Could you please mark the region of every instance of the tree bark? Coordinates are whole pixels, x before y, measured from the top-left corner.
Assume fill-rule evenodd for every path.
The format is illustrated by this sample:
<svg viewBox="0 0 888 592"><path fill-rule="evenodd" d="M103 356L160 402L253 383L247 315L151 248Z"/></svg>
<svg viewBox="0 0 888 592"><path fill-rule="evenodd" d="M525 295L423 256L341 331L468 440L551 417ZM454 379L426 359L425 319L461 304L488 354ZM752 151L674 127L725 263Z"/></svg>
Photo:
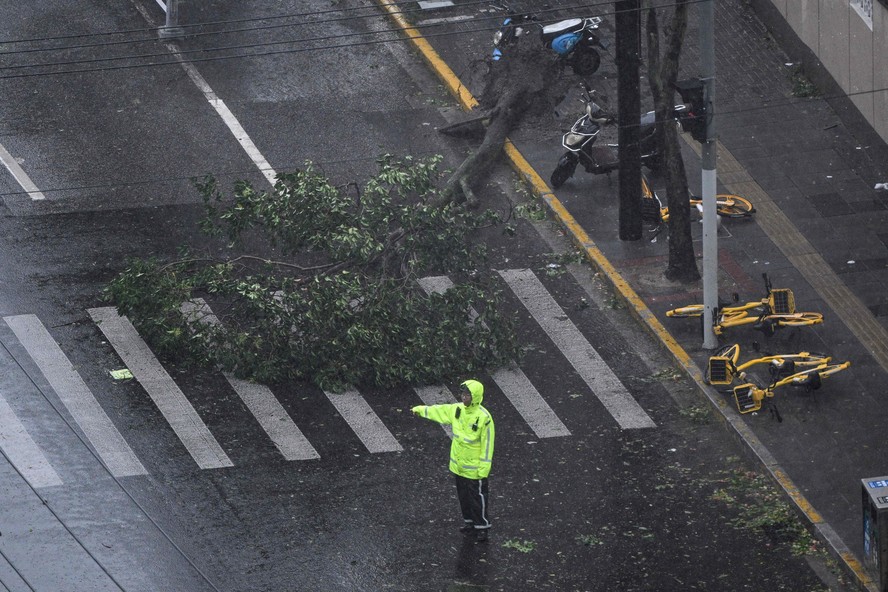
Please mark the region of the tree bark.
<svg viewBox="0 0 888 592"><path fill-rule="evenodd" d="M485 81L485 87L482 93L480 110L486 112L481 117L488 121L481 145L461 163L446 182L435 203L439 205L452 201L457 203L467 200L469 206L477 205L464 189L470 187L482 177L501 154L505 141L510 133L528 116L545 112L559 102L564 95L564 83L561 79L562 70L556 66L552 52L543 47L537 35L524 35L517 40L500 61L491 61L490 73Z"/></svg>
<svg viewBox="0 0 888 592"><path fill-rule="evenodd" d="M450 177L434 203L439 206L451 201L460 202L465 200L470 208L478 205L476 200L463 189L469 187L479 178L486 173L500 155L509 133L517 127L523 114L529 107L528 103L532 100L523 85L518 85L502 96L490 118L482 142L478 148L463 161Z"/></svg>
<svg viewBox="0 0 888 592"><path fill-rule="evenodd" d="M666 278L686 282L697 281L700 277L696 262L691 233L689 195L687 179L679 142L678 131L673 119L674 84L677 78L681 48L687 25L688 0L677 0L668 31L665 51L661 60L659 27L655 8L649 4L647 13L648 61L650 87L655 105L657 142L663 149L667 192L669 247L668 263L665 272Z"/></svg>
<svg viewBox="0 0 888 592"><path fill-rule="evenodd" d="M616 46L616 59L618 71L618 96L619 191L619 239L624 240L639 240L643 234L643 228L641 210L641 160L639 140L640 110L640 84L639 80L640 60L640 0L619 0L615 2Z"/></svg>

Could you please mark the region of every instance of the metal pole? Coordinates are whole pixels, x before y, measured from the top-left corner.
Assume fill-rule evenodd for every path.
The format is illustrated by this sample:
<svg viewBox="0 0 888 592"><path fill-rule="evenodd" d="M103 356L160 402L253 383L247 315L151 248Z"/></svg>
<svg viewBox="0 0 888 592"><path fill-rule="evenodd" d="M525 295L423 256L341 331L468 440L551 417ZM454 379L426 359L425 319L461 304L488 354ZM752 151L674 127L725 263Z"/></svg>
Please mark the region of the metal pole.
<svg viewBox="0 0 888 592"><path fill-rule="evenodd" d="M639 88L641 7L640 0L620 0L614 3L616 27L616 53L618 69L618 115L619 129L618 133L619 179L619 239L623 241L633 241L641 239L644 233L641 215L641 158L639 135L641 105Z"/></svg>
<svg viewBox="0 0 888 592"><path fill-rule="evenodd" d="M718 221L716 207L716 148L714 118L715 76L714 43L714 0L703 0L700 4L700 30L701 76L704 86L704 99L707 109L706 142L702 143L702 180L703 236L703 300L704 304L703 327L703 349L715 349L718 345L718 340L712 328L718 303L718 263L717 240Z"/></svg>
<svg viewBox="0 0 888 592"><path fill-rule="evenodd" d="M166 0L165 6L166 18L165 26L160 28L158 34L161 39L180 38L184 36L184 30L178 25L178 6L179 0Z"/></svg>

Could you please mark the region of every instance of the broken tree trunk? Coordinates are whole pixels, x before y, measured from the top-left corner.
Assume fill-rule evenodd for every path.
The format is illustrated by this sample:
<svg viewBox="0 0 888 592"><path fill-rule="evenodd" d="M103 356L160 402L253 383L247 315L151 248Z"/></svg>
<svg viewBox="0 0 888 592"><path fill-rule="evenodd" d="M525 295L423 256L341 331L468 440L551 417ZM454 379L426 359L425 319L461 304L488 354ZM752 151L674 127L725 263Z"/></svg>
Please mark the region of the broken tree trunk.
<svg viewBox="0 0 888 592"><path fill-rule="evenodd" d="M518 127L527 116L551 111L565 94L565 85L561 78L562 69L555 64L554 55L545 48L537 35L526 35L517 38L514 44L510 46L501 60L489 62L490 69L480 101L482 113L477 117L486 121L483 139L479 147L462 162L449 178L436 201L439 205L448 202L466 202L470 207L478 204L473 196L471 188L485 174L501 154L508 135Z"/></svg>

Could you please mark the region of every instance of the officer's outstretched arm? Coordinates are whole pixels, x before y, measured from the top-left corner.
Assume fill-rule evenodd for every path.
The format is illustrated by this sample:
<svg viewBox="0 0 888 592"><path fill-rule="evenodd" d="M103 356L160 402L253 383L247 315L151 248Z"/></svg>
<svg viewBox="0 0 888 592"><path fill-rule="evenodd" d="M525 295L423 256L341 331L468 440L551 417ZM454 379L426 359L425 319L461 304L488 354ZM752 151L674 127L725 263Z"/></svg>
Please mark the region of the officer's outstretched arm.
<svg viewBox="0 0 888 592"><path fill-rule="evenodd" d="M454 420L454 411L457 404L430 405L432 406L422 405L416 406L410 409L414 414L437 423L451 425Z"/></svg>

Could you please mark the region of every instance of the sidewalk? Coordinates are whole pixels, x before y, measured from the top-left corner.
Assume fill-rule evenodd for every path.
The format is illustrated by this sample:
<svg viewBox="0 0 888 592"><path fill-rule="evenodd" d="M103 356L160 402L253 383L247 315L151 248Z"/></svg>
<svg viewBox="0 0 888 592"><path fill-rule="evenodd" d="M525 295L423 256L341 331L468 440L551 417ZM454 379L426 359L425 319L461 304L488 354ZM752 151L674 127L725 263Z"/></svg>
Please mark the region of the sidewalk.
<svg viewBox="0 0 888 592"><path fill-rule="evenodd" d="M752 221L725 221L719 232L719 294L724 298L737 291L744 302L764 295L763 273L768 273L774 286L793 288L799 311L820 311L826 319L822 326L780 330L770 339L749 328L734 329L719 339L721 344L740 343L747 360L755 339L769 352L819 351L852 363L851 369L830 379L815 393L787 390L774 397L781 421L768 412L739 416L732 397L703 384L701 371L712 352L703 349L699 321L665 318L665 310L702 300L702 284L682 285L662 278L668 253L665 232L655 241L621 242L617 236L617 180L580 172L553 195L545 182L561 153L560 130L520 130L512 139L517 150L506 148L516 167L550 205L551 210L644 322L697 381L701 389L756 458L769 470L865 589L877 589L872 577L863 567L860 479L888 474L888 442L884 437L888 406L883 385L888 374L888 242L888 193L873 190L874 183L888 180L888 148L830 84L828 75L811 74L824 97L803 99L792 97L791 66L804 56L798 47L777 45L757 14L741 0L716 2L717 75L718 191L744 195L754 203L758 213ZM446 36L434 39L434 49L454 71L464 72L475 43L449 43ZM692 8L680 77L696 76L699 61L695 12ZM606 56L602 68L590 82L612 98L611 111L616 109L616 71L612 56ZM698 144L687 144L684 151L692 190L699 193ZM579 115L578 103L565 102L564 129Z"/></svg>

